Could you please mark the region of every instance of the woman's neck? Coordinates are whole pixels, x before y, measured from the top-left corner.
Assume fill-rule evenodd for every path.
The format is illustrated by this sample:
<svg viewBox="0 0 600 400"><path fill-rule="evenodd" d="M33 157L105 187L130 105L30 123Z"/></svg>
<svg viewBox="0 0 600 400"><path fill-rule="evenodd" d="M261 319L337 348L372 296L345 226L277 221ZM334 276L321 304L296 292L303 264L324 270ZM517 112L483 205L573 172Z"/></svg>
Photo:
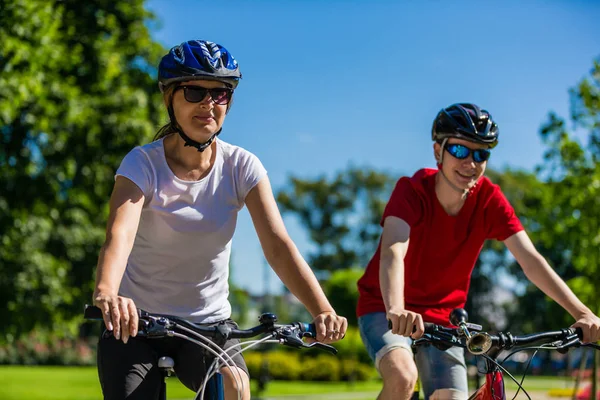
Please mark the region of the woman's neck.
<svg viewBox="0 0 600 400"><path fill-rule="evenodd" d="M455 188L451 186L440 169L435 178L435 193L439 202L448 215L457 215L463 206L468 196L468 191L460 192Z"/></svg>
<svg viewBox="0 0 600 400"><path fill-rule="evenodd" d="M216 140L202 152L191 146L185 146L185 141L177 134L172 134L164 138L164 142L165 156L170 167L177 177L184 180L198 180L207 175L214 163L216 156L217 141Z"/></svg>

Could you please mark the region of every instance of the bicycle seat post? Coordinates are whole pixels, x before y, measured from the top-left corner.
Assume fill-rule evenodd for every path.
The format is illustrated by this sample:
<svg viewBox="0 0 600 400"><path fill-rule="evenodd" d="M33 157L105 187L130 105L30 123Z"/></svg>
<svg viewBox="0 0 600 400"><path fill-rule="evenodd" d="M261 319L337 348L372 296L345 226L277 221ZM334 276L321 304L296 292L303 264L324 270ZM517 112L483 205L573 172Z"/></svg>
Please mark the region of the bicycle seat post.
<svg viewBox="0 0 600 400"><path fill-rule="evenodd" d="M174 361L171 357L161 356L158 361L158 367L161 373L162 378L160 394L159 400L167 400L166 393L166 378L170 376L174 373Z"/></svg>

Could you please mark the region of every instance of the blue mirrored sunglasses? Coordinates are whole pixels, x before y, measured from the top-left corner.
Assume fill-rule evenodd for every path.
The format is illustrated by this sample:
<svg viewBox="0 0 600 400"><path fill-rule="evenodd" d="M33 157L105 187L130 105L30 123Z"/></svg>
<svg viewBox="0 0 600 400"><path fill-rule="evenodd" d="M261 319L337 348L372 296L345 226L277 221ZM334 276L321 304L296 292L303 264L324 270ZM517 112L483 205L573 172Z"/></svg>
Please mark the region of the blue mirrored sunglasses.
<svg viewBox="0 0 600 400"><path fill-rule="evenodd" d="M466 159L472 152L473 160L477 163L481 163L489 159L491 154L490 150L486 149L478 149L474 150L460 144L448 144L445 149L454 157L458 159Z"/></svg>

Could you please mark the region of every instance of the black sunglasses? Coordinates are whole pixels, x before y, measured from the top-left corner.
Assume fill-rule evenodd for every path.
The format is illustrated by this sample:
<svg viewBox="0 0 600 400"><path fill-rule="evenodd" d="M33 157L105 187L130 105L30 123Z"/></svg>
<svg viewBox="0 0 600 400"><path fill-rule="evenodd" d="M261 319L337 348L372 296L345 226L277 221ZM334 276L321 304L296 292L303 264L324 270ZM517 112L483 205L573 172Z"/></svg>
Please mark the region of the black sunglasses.
<svg viewBox="0 0 600 400"><path fill-rule="evenodd" d="M179 86L174 90L183 89L184 95L185 100L191 103L198 103L204 100L208 94L213 102L219 105L225 105L229 103L232 97L233 90L229 88L206 88L199 86L187 86Z"/></svg>
<svg viewBox="0 0 600 400"><path fill-rule="evenodd" d="M478 149L474 150L460 144L450 144L446 146L446 150L454 157L458 159L466 159L472 152L473 156L473 160L477 163L481 163L489 159L491 154L490 150L486 149Z"/></svg>

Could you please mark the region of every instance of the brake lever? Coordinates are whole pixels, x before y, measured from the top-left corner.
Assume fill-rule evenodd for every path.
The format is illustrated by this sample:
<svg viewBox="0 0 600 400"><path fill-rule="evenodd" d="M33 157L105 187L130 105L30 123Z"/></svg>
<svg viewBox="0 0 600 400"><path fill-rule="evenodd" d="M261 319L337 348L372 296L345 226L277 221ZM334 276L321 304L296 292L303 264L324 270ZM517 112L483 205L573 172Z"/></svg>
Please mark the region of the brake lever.
<svg viewBox="0 0 600 400"><path fill-rule="evenodd" d="M169 336L173 336L174 332L171 328L175 328L175 323L164 317L157 317L146 315L143 320L146 325L142 335L148 338L163 338Z"/></svg>
<svg viewBox="0 0 600 400"><path fill-rule="evenodd" d="M555 348L559 353L563 354L567 353L570 348L574 347L578 347L583 345L580 340L576 335L575 338L569 339L571 340L564 341L559 345Z"/></svg>
<svg viewBox="0 0 600 400"><path fill-rule="evenodd" d="M312 348L312 347L319 348L319 349L327 351L333 354L337 354L338 350L334 347L320 342L316 342L308 343L304 343L303 341L303 347Z"/></svg>
<svg viewBox="0 0 600 400"><path fill-rule="evenodd" d="M451 347L466 347L464 341L452 334L441 331L436 331L435 333L431 333L425 334L420 338L413 341L413 346L418 346L422 344L430 344L441 350L445 350Z"/></svg>
<svg viewBox="0 0 600 400"><path fill-rule="evenodd" d="M333 354L337 354L337 349L332 346L318 342L309 343L305 343L302 339L304 337L314 339L313 335L308 332L302 332L298 327L292 328L288 327L284 327L276 332L276 338L286 345L296 348L310 348L314 347L323 350L327 351Z"/></svg>
<svg viewBox="0 0 600 400"><path fill-rule="evenodd" d="M599 345L595 343L580 343L580 346L585 347L589 347L593 348L597 350L600 350L600 345Z"/></svg>

